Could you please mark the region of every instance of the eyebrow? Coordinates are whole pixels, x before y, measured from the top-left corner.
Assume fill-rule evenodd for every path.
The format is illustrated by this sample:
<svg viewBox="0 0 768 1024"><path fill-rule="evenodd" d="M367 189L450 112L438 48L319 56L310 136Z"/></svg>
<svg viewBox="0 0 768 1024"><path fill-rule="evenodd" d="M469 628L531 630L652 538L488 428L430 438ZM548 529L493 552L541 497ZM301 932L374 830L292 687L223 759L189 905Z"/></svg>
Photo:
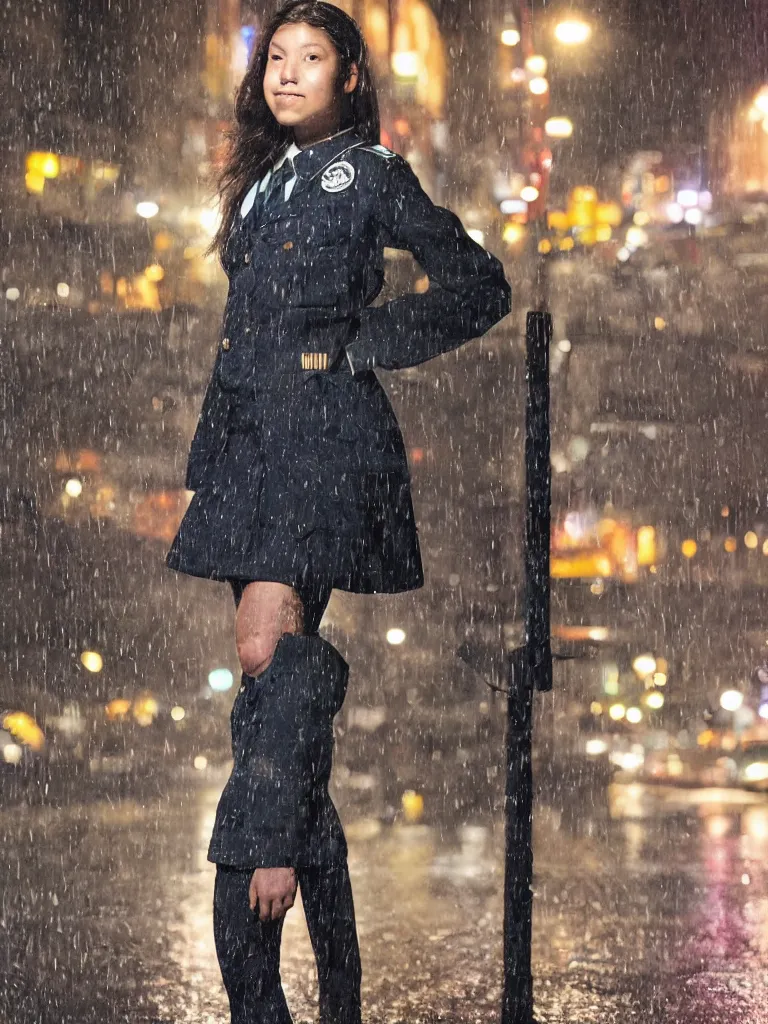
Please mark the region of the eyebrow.
<svg viewBox="0 0 768 1024"><path fill-rule="evenodd" d="M325 49L323 42L318 41L301 45L301 49L305 49L309 47L315 47L315 46ZM284 53L286 51L277 43L270 41L270 48L274 47Z"/></svg>

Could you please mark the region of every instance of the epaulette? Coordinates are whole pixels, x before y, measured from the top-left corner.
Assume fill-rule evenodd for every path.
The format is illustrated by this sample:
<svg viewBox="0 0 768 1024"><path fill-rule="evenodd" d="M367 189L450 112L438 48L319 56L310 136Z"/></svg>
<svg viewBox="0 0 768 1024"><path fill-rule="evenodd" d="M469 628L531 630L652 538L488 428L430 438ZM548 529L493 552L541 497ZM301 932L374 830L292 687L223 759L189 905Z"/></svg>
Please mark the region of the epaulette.
<svg viewBox="0 0 768 1024"><path fill-rule="evenodd" d="M376 144L359 147L365 151L373 152L386 159L394 158L397 154L395 152L380 144Z"/></svg>

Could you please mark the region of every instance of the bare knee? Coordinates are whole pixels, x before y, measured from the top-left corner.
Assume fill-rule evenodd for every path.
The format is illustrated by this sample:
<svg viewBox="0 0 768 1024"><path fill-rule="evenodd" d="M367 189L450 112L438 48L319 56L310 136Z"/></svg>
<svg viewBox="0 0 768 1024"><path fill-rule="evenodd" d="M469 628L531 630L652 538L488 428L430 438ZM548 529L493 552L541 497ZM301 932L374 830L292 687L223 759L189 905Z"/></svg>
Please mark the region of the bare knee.
<svg viewBox="0 0 768 1024"><path fill-rule="evenodd" d="M272 659L279 638L285 633L301 633L303 629L303 608L300 598L294 589L284 584L256 581L246 587L238 610L236 624L236 648L243 672L252 675L258 675L265 671Z"/></svg>
<svg viewBox="0 0 768 1024"><path fill-rule="evenodd" d="M257 676L267 668L273 656L276 645L276 638L270 634L254 634L242 641L237 643L237 652L242 671L249 675Z"/></svg>

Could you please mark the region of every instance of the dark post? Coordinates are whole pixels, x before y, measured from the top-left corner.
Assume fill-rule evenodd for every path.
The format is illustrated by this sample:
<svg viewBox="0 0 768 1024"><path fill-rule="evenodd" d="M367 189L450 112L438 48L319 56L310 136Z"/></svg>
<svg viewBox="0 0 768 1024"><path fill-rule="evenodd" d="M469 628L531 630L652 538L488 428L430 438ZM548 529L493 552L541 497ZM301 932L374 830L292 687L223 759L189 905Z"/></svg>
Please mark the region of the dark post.
<svg viewBox="0 0 768 1024"><path fill-rule="evenodd" d="M534 690L545 691L552 689L552 658L550 642L550 604L549 575L551 487L549 405L549 350L552 334L551 315L541 312L528 312L526 336L526 366L527 388L525 457L527 495L525 545L525 645L509 654L505 808L506 842L504 913L504 985L502 1005L502 1024L534 1024L531 961L532 905L531 885L533 864L532 843L532 710Z"/></svg>

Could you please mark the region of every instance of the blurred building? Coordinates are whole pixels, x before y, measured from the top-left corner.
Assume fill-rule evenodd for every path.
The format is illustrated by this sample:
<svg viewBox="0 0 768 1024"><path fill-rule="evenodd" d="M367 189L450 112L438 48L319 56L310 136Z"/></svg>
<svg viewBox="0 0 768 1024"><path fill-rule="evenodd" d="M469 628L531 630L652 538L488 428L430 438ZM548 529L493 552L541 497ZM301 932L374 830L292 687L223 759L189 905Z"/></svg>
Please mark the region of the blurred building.
<svg viewBox="0 0 768 1024"><path fill-rule="evenodd" d="M764 84L742 91L730 105L720 104L711 116L709 124L709 145L711 156L713 188L719 198L734 201L750 199L765 200L768 196L768 85Z"/></svg>

